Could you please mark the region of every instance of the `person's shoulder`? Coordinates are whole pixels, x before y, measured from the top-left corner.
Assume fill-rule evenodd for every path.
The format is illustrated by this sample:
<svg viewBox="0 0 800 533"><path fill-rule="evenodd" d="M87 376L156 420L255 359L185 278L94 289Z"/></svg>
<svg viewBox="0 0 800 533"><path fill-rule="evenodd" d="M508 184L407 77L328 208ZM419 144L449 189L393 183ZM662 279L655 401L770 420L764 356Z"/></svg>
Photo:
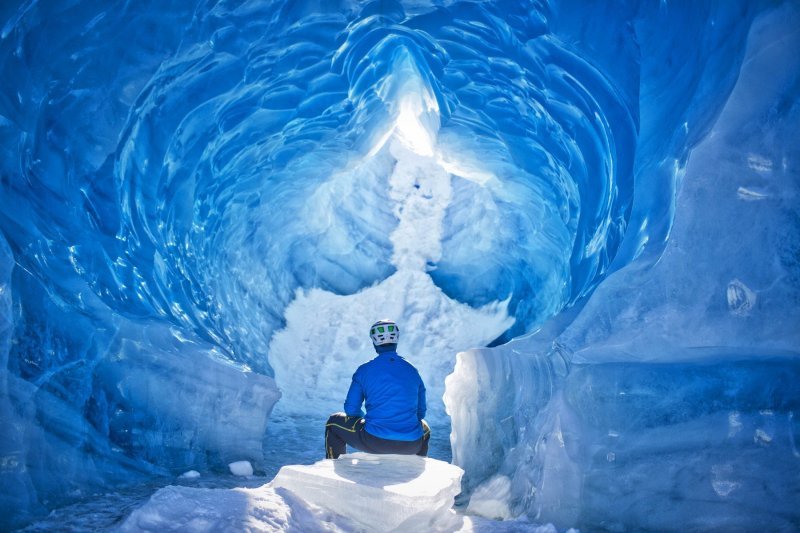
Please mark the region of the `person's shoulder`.
<svg viewBox="0 0 800 533"><path fill-rule="evenodd" d="M418 373L418 371L416 367L411 362L401 355L397 354L399 360L401 361L410 367L416 372Z"/></svg>
<svg viewBox="0 0 800 533"><path fill-rule="evenodd" d="M356 372L362 372L370 368L376 364L378 360L378 357L374 357L363 363L357 368Z"/></svg>

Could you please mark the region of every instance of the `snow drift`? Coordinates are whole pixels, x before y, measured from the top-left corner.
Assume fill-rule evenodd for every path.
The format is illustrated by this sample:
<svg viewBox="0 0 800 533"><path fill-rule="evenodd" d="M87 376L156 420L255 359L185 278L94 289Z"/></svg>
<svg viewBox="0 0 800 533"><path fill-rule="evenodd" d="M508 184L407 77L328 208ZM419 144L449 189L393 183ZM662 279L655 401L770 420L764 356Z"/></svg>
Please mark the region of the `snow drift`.
<svg viewBox="0 0 800 533"><path fill-rule="evenodd" d="M0 384L0 528L20 525L85 494L192 470L226 470L232 460L249 460L257 472L265 467L262 438L271 418L304 435L317 431L346 389L349 372L371 355L364 331L388 311L405 326L401 352L419 366L431 392L432 454L449 459L450 419L441 398L459 351L496 345L462 357L447 387L455 462L463 467L473 510L498 517L551 515L561 525L602 526L610 509L591 480L606 480L601 457L645 454L643 471L627 462L628 473L649 472L660 456L650 445L675 421L670 414L684 372L692 374L691 405L680 427L703 438L671 441L676 447L701 447L742 424L729 449L784 463L785 476L797 473L795 387L777 378L795 368L798 328L797 104L797 7L794 2L749 1L690 3L553 0L316 2L71 2L7 2L0 6ZM670 364L662 422L647 425L640 442L617 428L641 406L604 400L632 390L649 397L660 390L645 363ZM724 456L707 458L692 474L713 498L742 503L756 483ZM622 527L637 528L668 489L692 484L680 476L650 490L639 510L619 514ZM777 474L767 484L779 503L797 500L795 486ZM695 370L712 359L735 376L715 389L719 370ZM756 395L757 405L739 405L739 385ZM797 515L787 511L774 524L797 524ZM589 393L577 389L589 377L601 388ZM760 370L746 379L736 361ZM664 521L696 515L687 506ZM767 368L758 367L765 355L781 361Z"/></svg>

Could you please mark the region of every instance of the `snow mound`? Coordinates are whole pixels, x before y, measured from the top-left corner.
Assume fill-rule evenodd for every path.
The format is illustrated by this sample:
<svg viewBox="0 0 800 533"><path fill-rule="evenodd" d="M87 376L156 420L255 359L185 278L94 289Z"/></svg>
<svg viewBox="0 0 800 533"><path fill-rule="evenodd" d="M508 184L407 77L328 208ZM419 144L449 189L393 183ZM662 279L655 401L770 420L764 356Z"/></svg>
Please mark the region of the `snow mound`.
<svg viewBox="0 0 800 533"><path fill-rule="evenodd" d="M254 471L252 466L249 461L237 461L229 464L228 466L230 471L233 475L240 476L252 476Z"/></svg>
<svg viewBox="0 0 800 533"><path fill-rule="evenodd" d="M323 460L311 465L290 465L282 468L270 485L276 489L287 489L306 502L335 512L369 531L415 531L454 530L455 515L450 511L456 495L461 491L461 478L464 472L458 467L438 460L416 456L394 455L376 455L364 453L341 455L338 460Z"/></svg>
<svg viewBox="0 0 800 533"><path fill-rule="evenodd" d="M447 531L478 532L486 530L489 523L466 521L452 510L455 496L460 492L462 471L459 467L437 460L415 456L355 454L341 456L339 460L323 460L311 465L285 465L272 482L257 488L211 489L171 486L160 489L140 508L131 513L120 528L121 532L156 531L160 532L181 531L206 532L231 531L254 531L263 532L296 531L360 532L365 531Z"/></svg>
<svg viewBox="0 0 800 533"><path fill-rule="evenodd" d="M253 532L312 531L344 532L357 531L345 519L327 511L308 505L282 490L274 490L266 485L258 488L210 489L170 486L158 490L145 505L131 513L119 529L120 533L139 532L232 532L249 531Z"/></svg>

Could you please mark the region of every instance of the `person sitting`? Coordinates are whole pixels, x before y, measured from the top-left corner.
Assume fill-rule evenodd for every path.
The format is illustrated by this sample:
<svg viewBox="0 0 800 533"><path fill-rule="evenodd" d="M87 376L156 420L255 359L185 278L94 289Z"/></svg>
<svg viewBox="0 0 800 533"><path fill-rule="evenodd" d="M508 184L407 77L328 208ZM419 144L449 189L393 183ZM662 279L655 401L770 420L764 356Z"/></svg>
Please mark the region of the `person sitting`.
<svg viewBox="0 0 800 533"><path fill-rule="evenodd" d="M396 351L399 338L399 329L393 320L380 320L371 326L370 335L378 357L358 367L354 375L344 403L344 411L331 415L326 424L325 437L326 458L335 459L346 452L346 445L368 453L383 454L427 455L431 429L424 420L426 412L426 389L417 369ZM366 416L362 410L362 403L366 408Z"/></svg>

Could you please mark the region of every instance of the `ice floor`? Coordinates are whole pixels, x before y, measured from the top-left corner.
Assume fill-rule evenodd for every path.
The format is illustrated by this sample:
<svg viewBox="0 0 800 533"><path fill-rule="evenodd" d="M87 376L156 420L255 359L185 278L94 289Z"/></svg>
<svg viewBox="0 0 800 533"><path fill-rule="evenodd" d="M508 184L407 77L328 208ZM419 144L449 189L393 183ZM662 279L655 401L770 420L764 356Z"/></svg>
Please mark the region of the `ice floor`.
<svg viewBox="0 0 800 533"><path fill-rule="evenodd" d="M45 519L34 523L22 530L27 532L62 531L81 532L116 531L135 510L145 505L156 492L168 486L215 491L226 491L234 488L255 490L269 483L284 465L310 465L324 457L323 430L326 415L309 423L308 417L286 414L278 407L271 416L264 442L265 448L264 461L253 477L244 477L218 472L203 472L200 477L193 479L172 479L156 480L152 483L115 492L99 493L87 496L78 503L56 509ZM430 447L430 457L447 462L451 459L449 433L432 437ZM271 496L274 509L282 509L289 504L277 496ZM476 527L486 528L489 521L480 517L475 517L471 524ZM502 531L513 531L508 523ZM482 532L486 529L474 529Z"/></svg>
<svg viewBox="0 0 800 533"><path fill-rule="evenodd" d="M730 0L715 2L536 0L218 1L214 0L0 1L0 529L111 531L154 497L187 505L160 526L180 524L219 496L232 505L251 493L255 524L299 513L301 525L334 531L359 527L276 492L255 493L286 464L314 464L321 456L322 422L339 407L354 367L371 354L365 332L374 320L388 315L404 323L402 347L428 383L433 458L451 462L465 471L456 508L467 530L532 530L536 523L468 518L470 512L590 529L800 530L800 388L800 149L800 4L795 0ZM258 478L232 477L224 465L251 460ZM192 481L175 477L191 468L201 475Z"/></svg>
<svg viewBox="0 0 800 533"><path fill-rule="evenodd" d="M259 475L247 477L216 474L205 474L193 479L176 478L162 485L150 484L122 491L88 496L85 501L54 510L47 517L19 531L26 532L42 532L59 531L76 533L127 531L241 531L244 525L251 531L277 532L282 531L294 531L309 533L318 531L341 532L365 531L363 526L304 502L290 494L269 486L273 478ZM541 533L557 533L557 529L549 524L536 524L525 519L506 521L496 521L473 515L466 515L463 507L455 506L452 512L443 512L439 529L423 529L429 531L448 531L466 533L511 533L518 532ZM155 510L149 516L151 529L130 521L130 517L139 510L148 507ZM243 505L243 500L257 502L253 504Z"/></svg>

